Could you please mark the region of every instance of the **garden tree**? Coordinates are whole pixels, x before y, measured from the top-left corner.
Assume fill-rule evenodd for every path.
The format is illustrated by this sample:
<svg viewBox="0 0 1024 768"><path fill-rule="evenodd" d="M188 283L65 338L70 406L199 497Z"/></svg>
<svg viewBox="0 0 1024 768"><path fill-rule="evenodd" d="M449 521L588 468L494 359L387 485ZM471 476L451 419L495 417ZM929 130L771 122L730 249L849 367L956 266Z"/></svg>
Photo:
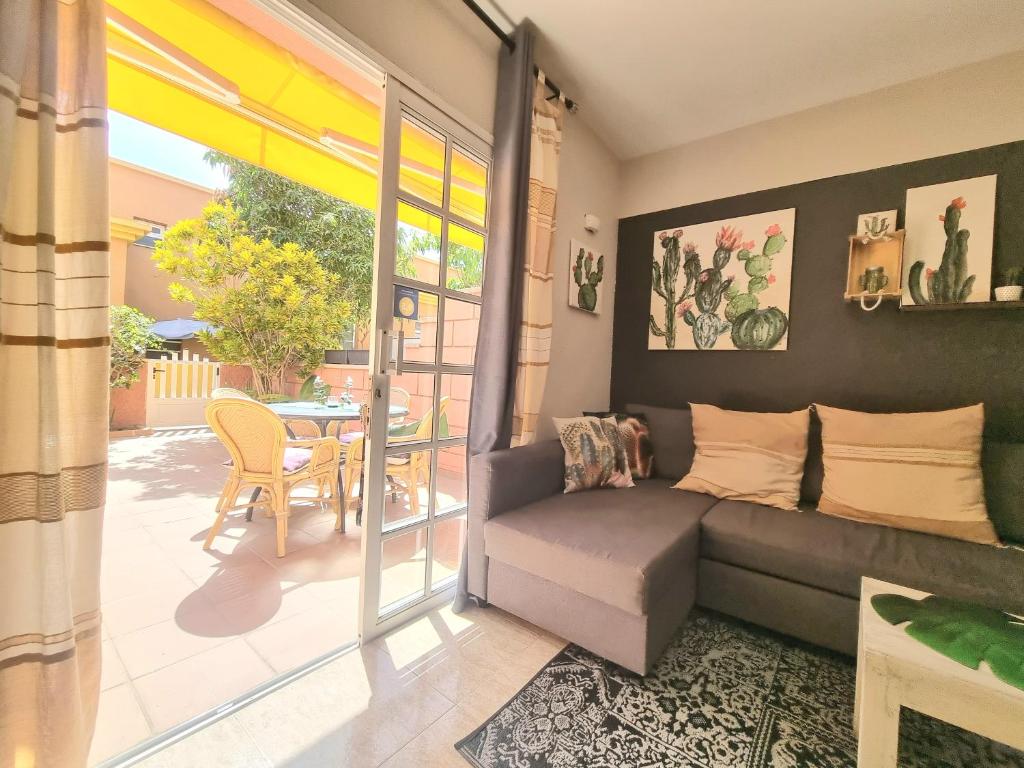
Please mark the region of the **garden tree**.
<svg viewBox="0 0 1024 768"><path fill-rule="evenodd" d="M206 155L208 163L228 171L229 181L225 194L256 239L268 239L278 247L290 242L316 254L322 265L340 278L340 294L350 308L349 324L361 328L369 326L373 276L375 213L255 165L211 149ZM417 254L440 250L440 239L428 233L415 233L399 228L395 270L401 275L414 277L413 259ZM449 250L450 264L456 268L448 283L451 288L479 286L482 275L482 260L480 252L452 243Z"/></svg>
<svg viewBox="0 0 1024 768"><path fill-rule="evenodd" d="M123 305L110 306L111 361L110 366L109 381L112 388L129 388L140 380L140 371L145 359L146 349L160 347L161 339L149 330L154 320L134 307ZM112 424L114 416L114 407L111 401L110 418Z"/></svg>
<svg viewBox="0 0 1024 768"><path fill-rule="evenodd" d="M230 175L225 197L230 200L255 239L267 239L277 246L292 243L315 254L323 266L339 278L340 295L349 308L348 324L363 327L369 324L373 281L375 217L374 212L297 182L263 168L211 149L205 156L211 165L225 169ZM400 274L409 264L408 259L400 259Z"/></svg>
<svg viewBox="0 0 1024 768"><path fill-rule="evenodd" d="M145 359L146 349L160 347L161 339L151 332L150 327L155 321L136 308L126 305L112 305L110 309L111 359L109 380L111 388L128 388L140 380L140 369Z"/></svg>
<svg viewBox="0 0 1024 768"><path fill-rule="evenodd" d="M181 279L169 286L172 298L195 305L194 316L215 326L215 332L200 332L200 337L214 355L226 363L250 365L257 396L282 392L286 374L293 370L303 377L322 364L325 349L334 348L349 311L336 275L324 267L313 252L293 242L276 243L269 238L256 238L230 199L208 203L199 218L181 221L166 231L153 256L159 268Z"/></svg>

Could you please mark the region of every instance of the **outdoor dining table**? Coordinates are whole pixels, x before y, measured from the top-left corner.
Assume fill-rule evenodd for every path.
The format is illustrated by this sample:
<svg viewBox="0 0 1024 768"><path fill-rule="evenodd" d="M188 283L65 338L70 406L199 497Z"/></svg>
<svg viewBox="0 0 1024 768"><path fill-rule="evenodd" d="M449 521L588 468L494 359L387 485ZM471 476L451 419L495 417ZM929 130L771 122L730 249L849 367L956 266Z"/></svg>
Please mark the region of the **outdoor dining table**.
<svg viewBox="0 0 1024 768"><path fill-rule="evenodd" d="M342 404L335 406L305 401L291 402L273 403L268 405L282 420L295 419L304 419L314 422L320 430L321 436L326 436L327 426L331 421L360 421L361 403ZM389 408L389 417L392 419L406 417L409 413L409 408L392 404ZM262 489L255 488L249 501L253 504L257 501ZM344 503L344 489L339 467L339 488ZM246 512L246 520L252 520L253 508L251 505ZM290 430L288 436L295 438ZM360 484L360 497L363 488Z"/></svg>
<svg viewBox="0 0 1024 768"><path fill-rule="evenodd" d="M268 407L284 420L291 419L304 419L314 422L320 430L322 436L326 436L327 424L332 421L359 421L361 404L355 403L332 406L313 402L299 401L268 404ZM409 412L408 407L392 405L389 409L389 416L393 419L407 416Z"/></svg>

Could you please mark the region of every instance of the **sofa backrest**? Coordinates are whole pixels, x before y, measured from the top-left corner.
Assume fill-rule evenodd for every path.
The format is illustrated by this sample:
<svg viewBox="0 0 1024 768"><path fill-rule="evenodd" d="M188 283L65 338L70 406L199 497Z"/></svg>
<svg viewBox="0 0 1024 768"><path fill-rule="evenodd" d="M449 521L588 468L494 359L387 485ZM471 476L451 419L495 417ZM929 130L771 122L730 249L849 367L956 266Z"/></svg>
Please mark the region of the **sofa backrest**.
<svg viewBox="0 0 1024 768"><path fill-rule="evenodd" d="M633 414L644 414L648 422L654 454L654 476L678 481L688 472L693 461L694 451L692 417L689 408L678 409L644 405L627 405L626 412Z"/></svg>
<svg viewBox="0 0 1024 768"><path fill-rule="evenodd" d="M985 440L982 461L988 512L1002 540L1024 545L1024 443L1014 443ZM629 403L625 410L630 413L644 413L648 421L654 452L654 468L656 476L676 480L682 478L690 469L694 454L692 419L690 410ZM815 504L821 496L824 471L822 458L821 427L819 418L812 411L808 441L808 454L801 486L801 499Z"/></svg>

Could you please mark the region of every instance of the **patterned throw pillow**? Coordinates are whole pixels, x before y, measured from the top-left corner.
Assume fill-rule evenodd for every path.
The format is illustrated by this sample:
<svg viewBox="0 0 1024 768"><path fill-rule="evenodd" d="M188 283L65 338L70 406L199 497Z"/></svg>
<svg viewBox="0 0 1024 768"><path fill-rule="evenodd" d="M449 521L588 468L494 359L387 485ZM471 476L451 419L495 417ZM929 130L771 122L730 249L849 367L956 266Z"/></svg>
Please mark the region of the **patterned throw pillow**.
<svg viewBox="0 0 1024 768"><path fill-rule="evenodd" d="M565 494L593 488L610 487L619 488L632 487L633 483L629 470L625 444L614 419L600 419L591 417L565 419L553 418L554 423L565 452Z"/></svg>
<svg viewBox="0 0 1024 768"><path fill-rule="evenodd" d="M602 419L613 418L616 422L620 434L624 443L631 475L634 480L650 478L653 473L654 457L649 425L645 414L641 413L593 412L583 412L583 415Z"/></svg>

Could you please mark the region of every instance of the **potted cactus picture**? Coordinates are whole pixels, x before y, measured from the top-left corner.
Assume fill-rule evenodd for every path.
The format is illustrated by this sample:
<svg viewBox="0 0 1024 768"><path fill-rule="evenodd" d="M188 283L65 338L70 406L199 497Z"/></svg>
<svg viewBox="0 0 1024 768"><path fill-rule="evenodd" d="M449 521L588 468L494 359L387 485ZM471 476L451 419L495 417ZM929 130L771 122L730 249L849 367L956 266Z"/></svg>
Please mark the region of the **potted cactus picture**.
<svg viewBox="0 0 1024 768"><path fill-rule="evenodd" d="M924 304L955 304L990 301L996 175L907 190L906 226L907 236L904 258L903 303Z"/></svg>
<svg viewBox="0 0 1024 768"><path fill-rule="evenodd" d="M572 240L570 245L569 288L569 302L570 306L592 313L597 314L601 287L604 277L604 256L595 253L576 240Z"/></svg>
<svg viewBox="0 0 1024 768"><path fill-rule="evenodd" d="M649 349L688 350L782 350L786 348L789 325L789 296L795 209L790 209L656 232L651 272L652 286L651 308L648 325ZM702 253L711 253L710 264Z"/></svg>

